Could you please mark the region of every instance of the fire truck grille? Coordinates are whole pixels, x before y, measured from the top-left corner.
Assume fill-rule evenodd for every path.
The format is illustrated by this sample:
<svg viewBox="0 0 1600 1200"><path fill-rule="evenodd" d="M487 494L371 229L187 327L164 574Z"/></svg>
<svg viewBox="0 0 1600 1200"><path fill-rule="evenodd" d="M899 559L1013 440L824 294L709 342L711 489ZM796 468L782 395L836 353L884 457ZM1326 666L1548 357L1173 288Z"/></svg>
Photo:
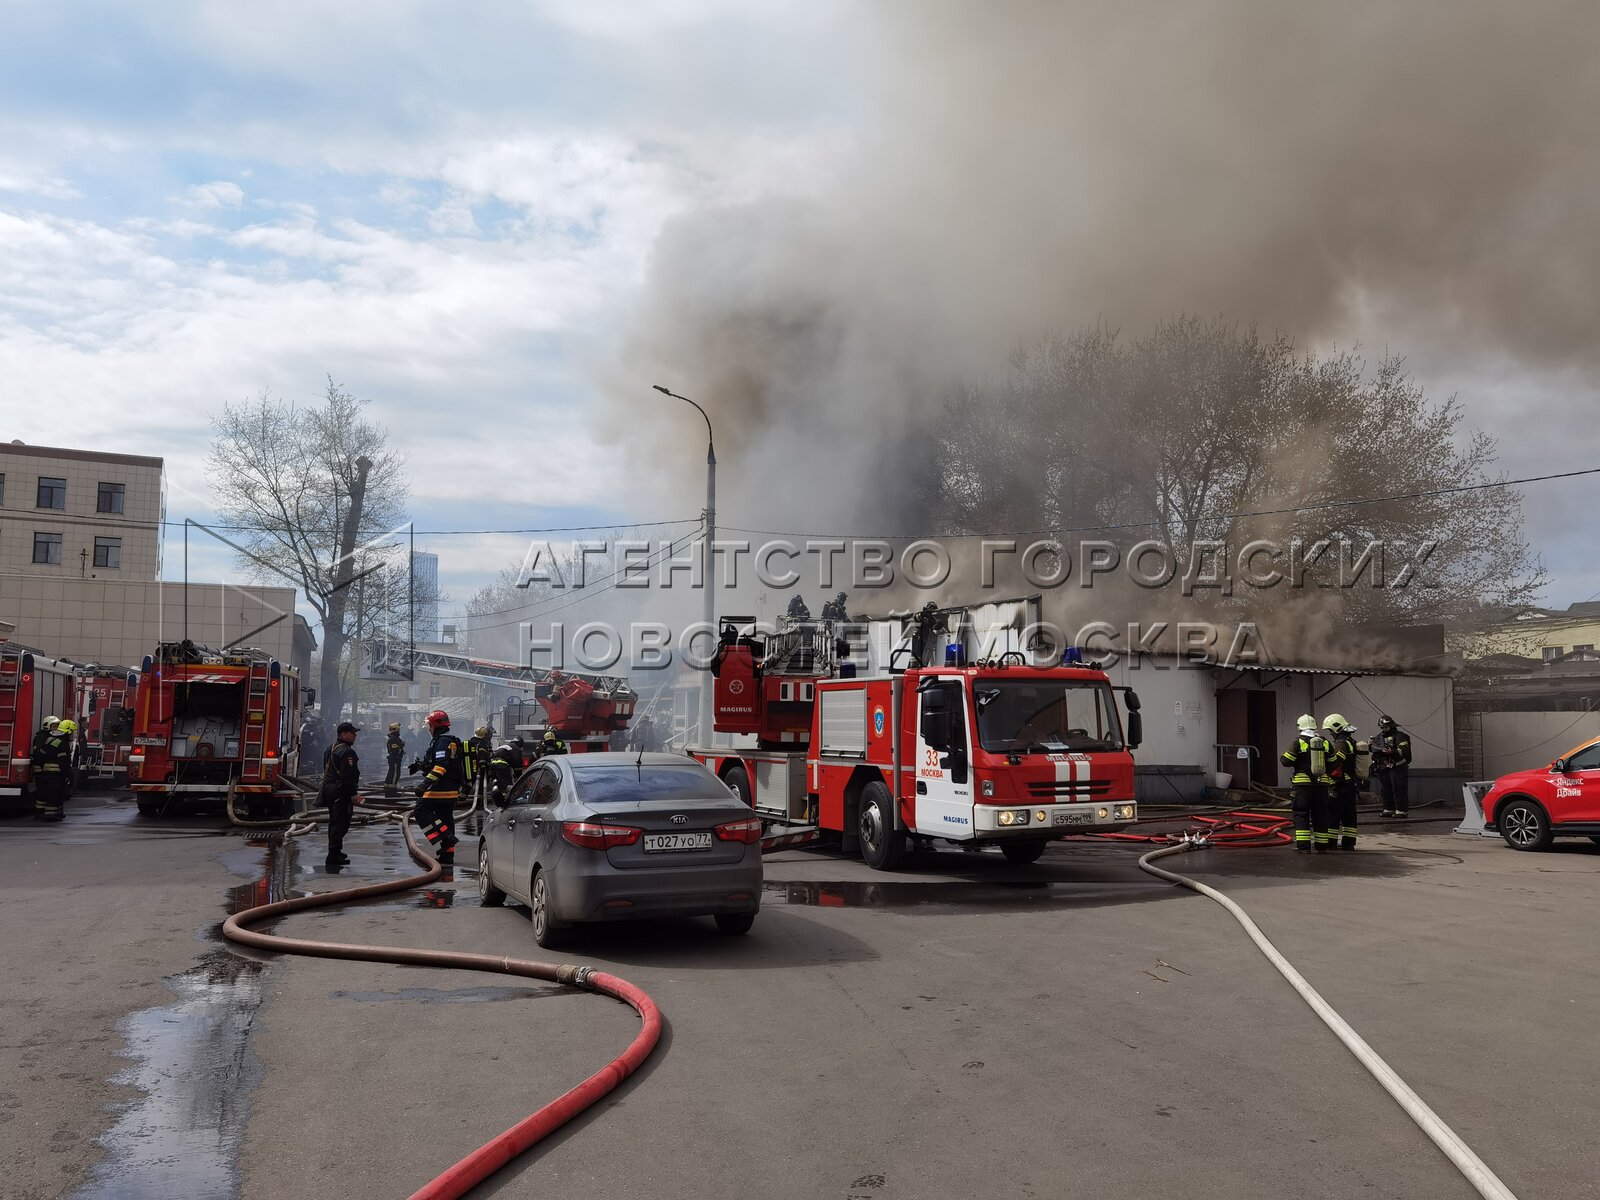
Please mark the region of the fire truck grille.
<svg viewBox="0 0 1600 1200"><path fill-rule="evenodd" d="M1056 782L1030 783L1028 787L1030 795L1036 797L1081 796L1097 796L1110 791L1110 780L1091 780L1076 782Z"/></svg>

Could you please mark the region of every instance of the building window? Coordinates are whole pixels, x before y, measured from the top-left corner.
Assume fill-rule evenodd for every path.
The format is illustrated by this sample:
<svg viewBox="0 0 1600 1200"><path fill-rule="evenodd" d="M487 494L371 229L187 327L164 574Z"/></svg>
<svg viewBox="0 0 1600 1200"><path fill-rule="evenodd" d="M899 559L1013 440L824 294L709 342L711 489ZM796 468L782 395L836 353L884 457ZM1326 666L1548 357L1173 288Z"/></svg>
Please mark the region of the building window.
<svg viewBox="0 0 1600 1200"><path fill-rule="evenodd" d="M37 564L60 565L63 535L59 533L49 533L35 532L32 562Z"/></svg>
<svg viewBox="0 0 1600 1200"><path fill-rule="evenodd" d="M38 482L36 507L41 509L65 510L66 482L64 478L39 477Z"/></svg>
<svg viewBox="0 0 1600 1200"><path fill-rule="evenodd" d="M4 473L0 473L0 505L3 505L4 501L4 497L5 477Z"/></svg>
<svg viewBox="0 0 1600 1200"><path fill-rule="evenodd" d="M387 690L387 695L390 700L399 699L399 684L395 683L389 683Z"/></svg>
<svg viewBox="0 0 1600 1200"><path fill-rule="evenodd" d="M94 542L94 567L99 568L115 569L120 568L120 560L121 538L105 537L95 537Z"/></svg>
<svg viewBox="0 0 1600 1200"><path fill-rule="evenodd" d="M125 484L101 482L98 484L97 507L97 512L119 514L124 514Z"/></svg>
<svg viewBox="0 0 1600 1200"><path fill-rule="evenodd" d="M441 686L438 682L433 682L428 684L428 693L430 700L439 697L441 693Z"/></svg>
<svg viewBox="0 0 1600 1200"><path fill-rule="evenodd" d="M1592 652L1594 648L1593 644L1579 644L1574 646L1574 651L1587 651Z"/></svg>
<svg viewBox="0 0 1600 1200"><path fill-rule="evenodd" d="M1542 653L1544 662L1552 662L1561 656L1563 650L1559 645L1552 647L1544 647Z"/></svg>
<svg viewBox="0 0 1600 1200"><path fill-rule="evenodd" d="M408 699L415 702L419 697L419 685L415 683L411 683L408 688Z"/></svg>

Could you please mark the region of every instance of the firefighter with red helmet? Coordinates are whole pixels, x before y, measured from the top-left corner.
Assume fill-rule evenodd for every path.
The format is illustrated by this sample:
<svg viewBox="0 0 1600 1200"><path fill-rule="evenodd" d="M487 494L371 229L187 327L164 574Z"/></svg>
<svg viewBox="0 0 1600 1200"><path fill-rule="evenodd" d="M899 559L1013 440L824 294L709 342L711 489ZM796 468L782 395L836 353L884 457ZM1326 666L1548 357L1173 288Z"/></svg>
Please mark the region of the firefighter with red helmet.
<svg viewBox="0 0 1600 1200"><path fill-rule="evenodd" d="M418 799L414 814L439 862L447 866L453 864L457 839L454 833L454 807L467 777L466 754L460 740L451 733L449 714L442 710L433 710L426 720L431 739L428 749L412 768L426 771L423 781L415 790Z"/></svg>

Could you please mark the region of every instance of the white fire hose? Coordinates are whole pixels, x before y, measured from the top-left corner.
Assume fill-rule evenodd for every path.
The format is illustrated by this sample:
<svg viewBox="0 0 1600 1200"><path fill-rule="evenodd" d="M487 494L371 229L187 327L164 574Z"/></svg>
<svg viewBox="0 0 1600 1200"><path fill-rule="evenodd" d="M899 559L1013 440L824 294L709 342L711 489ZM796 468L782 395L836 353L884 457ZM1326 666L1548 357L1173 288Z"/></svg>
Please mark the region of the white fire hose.
<svg viewBox="0 0 1600 1200"><path fill-rule="evenodd" d="M1268 959L1330 1029L1438 1147L1485 1200L1517 1200L1514 1194L1456 1133L1409 1087L1405 1082L1325 1000L1287 960L1239 905L1222 893L1194 879L1152 865L1152 860L1205 847L1204 838L1185 841L1144 854L1137 864L1148 873L1193 890L1219 903L1234 917Z"/></svg>

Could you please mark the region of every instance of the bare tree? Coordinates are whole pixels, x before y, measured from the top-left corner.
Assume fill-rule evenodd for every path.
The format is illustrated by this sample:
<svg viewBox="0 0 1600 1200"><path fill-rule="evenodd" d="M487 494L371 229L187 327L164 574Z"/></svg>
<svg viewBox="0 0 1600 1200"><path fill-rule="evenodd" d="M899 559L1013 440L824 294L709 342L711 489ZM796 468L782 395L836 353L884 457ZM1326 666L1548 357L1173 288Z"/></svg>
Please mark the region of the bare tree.
<svg viewBox="0 0 1600 1200"><path fill-rule="evenodd" d="M303 408L263 393L252 402L226 406L215 419L208 473L223 521L237 530L240 566L257 579L286 579L299 588L322 624L319 699L325 719L335 720L344 709L347 650L358 635L355 584L392 569L398 547L393 534L404 518L408 492L402 456L388 449L386 429L364 417L365 404L329 378L321 403Z"/></svg>
<svg viewBox="0 0 1600 1200"><path fill-rule="evenodd" d="M1339 615L1350 623L1439 620L1525 606L1543 584L1543 570L1523 536L1521 496L1510 488L1439 492L1494 481L1495 445L1485 433L1465 428L1457 400L1431 401L1395 357L1385 357L1372 368L1353 351L1320 356L1299 352L1287 337L1264 339L1252 328L1186 316L1160 326L1143 339L1126 341L1105 327L1048 336L1018 352L1001 378L959 391L946 405L934 433L935 474L925 502L937 525L963 532L1055 531L1130 543L1153 537L1167 545L1181 566L1201 541L1224 540L1235 553L1254 538L1331 542L1318 570L1335 572L1342 552L1352 564L1372 541L1384 544L1391 578L1431 541L1439 545L1405 587L1361 587L1338 592ZM1306 602L1309 595L1281 589L1258 597L1270 604Z"/></svg>

